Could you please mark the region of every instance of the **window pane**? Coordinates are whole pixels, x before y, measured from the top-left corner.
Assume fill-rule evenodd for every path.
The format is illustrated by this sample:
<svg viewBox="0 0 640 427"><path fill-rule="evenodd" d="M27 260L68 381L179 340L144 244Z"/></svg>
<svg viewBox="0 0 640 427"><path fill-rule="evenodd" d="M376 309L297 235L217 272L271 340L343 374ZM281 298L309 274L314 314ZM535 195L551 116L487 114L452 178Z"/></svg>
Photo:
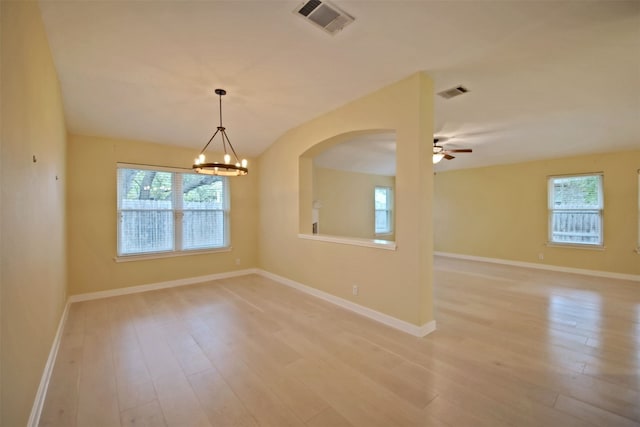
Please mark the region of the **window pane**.
<svg viewBox="0 0 640 427"><path fill-rule="evenodd" d="M172 195L173 174L169 172L121 168L118 171L118 207L120 211L119 237L118 246L120 255L169 251L174 250L174 223Z"/></svg>
<svg viewBox="0 0 640 427"><path fill-rule="evenodd" d="M224 178L217 176L205 176L193 174L183 174L183 204L184 214L182 220L182 231L183 249L188 250L226 247L225 228L225 183Z"/></svg>
<svg viewBox="0 0 640 427"><path fill-rule="evenodd" d="M386 210L375 210L375 233L387 233L391 231L390 226L390 218L391 212Z"/></svg>
<svg viewBox="0 0 640 427"><path fill-rule="evenodd" d="M388 188L381 187L377 187L376 186L374 195L375 201L375 208L376 210L381 209L388 209Z"/></svg>
<svg viewBox="0 0 640 427"><path fill-rule="evenodd" d="M183 207L185 210L198 209L224 209L224 186L223 178L216 176L207 176L192 174L183 174Z"/></svg>
<svg viewBox="0 0 640 427"><path fill-rule="evenodd" d="M225 219L224 212L220 210L194 210L190 211L185 211L183 217L183 249L187 250L224 247L225 246Z"/></svg>
<svg viewBox="0 0 640 427"><path fill-rule="evenodd" d="M121 211L121 220L119 232L119 253L124 254L147 253L173 250L173 238L174 220L172 211L162 210L131 210L131 211Z"/></svg>
<svg viewBox="0 0 640 427"><path fill-rule="evenodd" d="M557 177L553 179L552 204L551 209L600 209L602 206L602 200L600 192L601 186L601 175L594 175L591 176Z"/></svg>
<svg viewBox="0 0 640 427"><path fill-rule="evenodd" d="M554 211L552 215L552 242L587 244L601 244L601 223L599 211L584 211L577 210L573 211Z"/></svg>
<svg viewBox="0 0 640 427"><path fill-rule="evenodd" d="M122 210L127 209L153 209L155 210L162 209L172 210L172 191L173 177L172 173L148 170L126 169L119 169L118 208Z"/></svg>

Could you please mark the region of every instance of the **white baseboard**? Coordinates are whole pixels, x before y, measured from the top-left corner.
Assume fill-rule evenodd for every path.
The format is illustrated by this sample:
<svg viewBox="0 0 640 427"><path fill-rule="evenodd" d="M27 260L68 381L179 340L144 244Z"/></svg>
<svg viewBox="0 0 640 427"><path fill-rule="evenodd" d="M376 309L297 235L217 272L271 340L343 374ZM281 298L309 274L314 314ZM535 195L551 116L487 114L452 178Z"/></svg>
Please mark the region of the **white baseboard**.
<svg viewBox="0 0 640 427"><path fill-rule="evenodd" d="M30 415L27 426L30 427L38 427L45 399L48 386L52 373L54 367L64 328L68 314L70 303L71 302L67 301L61 317L58 326L45 366Z"/></svg>
<svg viewBox="0 0 640 427"><path fill-rule="evenodd" d="M280 283L294 288L306 293L322 299L359 314L394 328L418 337L423 337L436 330L436 321L428 322L421 326L415 325L363 306L294 281L260 269L246 269L235 271L215 274L142 285L96 292L73 295L69 297L68 303L84 301L156 290L188 285L227 278L251 274L259 274Z"/></svg>
<svg viewBox="0 0 640 427"><path fill-rule="evenodd" d="M500 259L444 252L434 252L434 255L451 258L490 263L529 268L577 274L616 279L635 281L640 281L640 275L637 275L585 269L567 267L544 264Z"/></svg>
<svg viewBox="0 0 640 427"><path fill-rule="evenodd" d="M417 337L423 337L431 333L436 330L436 324L435 320L426 323L420 326L415 325L361 305L314 288L264 270L258 269L257 274L321 299L376 321L386 325Z"/></svg>
<svg viewBox="0 0 640 427"><path fill-rule="evenodd" d="M130 294L182 286L190 285L198 283L240 276L257 273L257 269L245 269L240 270L181 279L135 286L95 292L72 295L68 298L70 303L110 297Z"/></svg>

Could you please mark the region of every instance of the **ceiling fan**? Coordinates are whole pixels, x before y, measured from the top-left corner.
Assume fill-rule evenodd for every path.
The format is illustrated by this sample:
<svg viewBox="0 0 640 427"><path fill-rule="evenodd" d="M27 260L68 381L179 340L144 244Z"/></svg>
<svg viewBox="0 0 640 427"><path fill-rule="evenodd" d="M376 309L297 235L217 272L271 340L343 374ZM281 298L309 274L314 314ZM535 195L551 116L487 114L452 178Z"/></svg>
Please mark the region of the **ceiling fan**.
<svg viewBox="0 0 640 427"><path fill-rule="evenodd" d="M449 160L456 158L450 153L471 153L473 149L445 149L442 145L438 145L438 143L442 143L448 140L450 138L442 137L434 137L433 152L433 163L435 164L440 162L443 158Z"/></svg>

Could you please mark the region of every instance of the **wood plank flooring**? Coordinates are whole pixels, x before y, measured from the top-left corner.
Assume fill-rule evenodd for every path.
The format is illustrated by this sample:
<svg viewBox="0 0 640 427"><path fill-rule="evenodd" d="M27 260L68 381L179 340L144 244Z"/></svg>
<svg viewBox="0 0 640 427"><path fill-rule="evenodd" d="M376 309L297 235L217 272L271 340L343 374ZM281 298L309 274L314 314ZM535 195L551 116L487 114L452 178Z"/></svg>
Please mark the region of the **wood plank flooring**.
<svg viewBox="0 0 640 427"><path fill-rule="evenodd" d="M526 269L441 258L436 258L434 275L437 331L420 340L258 276L253 275L183 287L78 303L71 306L40 422L41 426L88 427L111 426L273 426L341 427L446 426L640 426L640 283Z"/></svg>

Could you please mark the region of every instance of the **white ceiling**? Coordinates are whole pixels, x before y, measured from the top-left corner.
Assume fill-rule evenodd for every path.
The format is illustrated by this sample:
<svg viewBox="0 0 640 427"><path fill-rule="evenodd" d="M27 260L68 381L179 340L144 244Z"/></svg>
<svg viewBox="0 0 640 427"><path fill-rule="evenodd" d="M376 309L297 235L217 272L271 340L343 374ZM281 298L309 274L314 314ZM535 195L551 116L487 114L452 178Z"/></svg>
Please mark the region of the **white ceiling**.
<svg viewBox="0 0 640 427"><path fill-rule="evenodd" d="M359 136L330 147L314 157L314 165L323 168L343 170L362 173L391 176L395 176L396 172L396 132L383 132Z"/></svg>
<svg viewBox="0 0 640 427"><path fill-rule="evenodd" d="M52 0L39 2L61 84L67 123L71 133L143 140L190 147L198 152L218 125L218 101L212 90L221 86L229 92L223 99L224 124L239 154L256 157L288 129L422 69L434 77L436 92L463 83L471 92L452 100L435 99L436 134L451 137L450 146L470 147L475 151L438 164L438 170L472 167L568 155L640 148L640 2L594 1L334 1L357 19L354 23L333 37L292 13L298 1L60 1Z"/></svg>

